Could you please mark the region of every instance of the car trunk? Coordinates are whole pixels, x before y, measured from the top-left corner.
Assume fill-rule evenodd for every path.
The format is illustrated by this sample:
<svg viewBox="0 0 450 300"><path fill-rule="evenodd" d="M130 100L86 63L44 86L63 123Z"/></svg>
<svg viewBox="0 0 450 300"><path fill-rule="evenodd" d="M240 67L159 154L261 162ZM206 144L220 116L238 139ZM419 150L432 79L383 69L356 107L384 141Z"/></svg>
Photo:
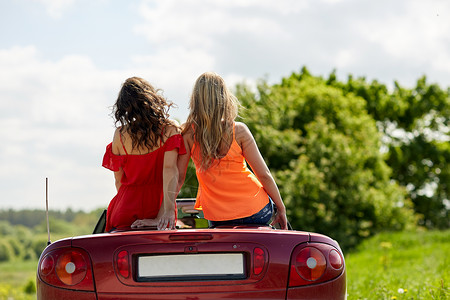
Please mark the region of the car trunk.
<svg viewBox="0 0 450 300"><path fill-rule="evenodd" d="M119 297L130 299L204 299L232 297L242 299L284 299L286 295L291 251L296 245L310 241L309 233L300 234L287 231L278 231L265 227L253 227L255 228L158 231L135 231L96 235L96 239L91 239L87 236L72 239L73 246L83 248L90 254L93 266L93 274L98 299L111 299Z"/></svg>

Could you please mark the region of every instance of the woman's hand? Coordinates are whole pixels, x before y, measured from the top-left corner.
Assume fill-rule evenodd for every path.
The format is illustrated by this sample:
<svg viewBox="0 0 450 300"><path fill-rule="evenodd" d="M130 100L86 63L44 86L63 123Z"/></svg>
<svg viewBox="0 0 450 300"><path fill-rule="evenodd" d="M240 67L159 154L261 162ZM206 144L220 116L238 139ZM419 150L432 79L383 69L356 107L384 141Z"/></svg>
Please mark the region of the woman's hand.
<svg viewBox="0 0 450 300"><path fill-rule="evenodd" d="M173 210L169 210L167 211L166 211L162 214L156 219L155 220L157 223L157 229L160 230L170 230L175 229L176 222L175 211Z"/></svg>
<svg viewBox="0 0 450 300"><path fill-rule="evenodd" d="M158 220L156 219L137 219L131 226L131 228L135 228L152 227L157 227L158 225Z"/></svg>
<svg viewBox="0 0 450 300"><path fill-rule="evenodd" d="M156 218L154 219L139 219L134 222L131 226L131 228L156 227L158 230L175 229L176 222L175 217L175 213L174 211L170 211L162 214Z"/></svg>
<svg viewBox="0 0 450 300"><path fill-rule="evenodd" d="M277 212L273 221L271 224L273 226L278 223L280 224L280 228L283 229L287 230L288 229L287 224L287 219L286 212L282 212L278 211Z"/></svg>

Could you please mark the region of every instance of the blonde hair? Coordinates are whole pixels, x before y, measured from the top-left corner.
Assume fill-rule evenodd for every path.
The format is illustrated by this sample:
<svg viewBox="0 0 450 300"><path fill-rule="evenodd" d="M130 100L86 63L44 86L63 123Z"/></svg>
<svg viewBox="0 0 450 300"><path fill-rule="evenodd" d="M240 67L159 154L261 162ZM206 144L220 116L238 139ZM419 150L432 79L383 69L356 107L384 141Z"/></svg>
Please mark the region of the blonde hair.
<svg viewBox="0 0 450 300"><path fill-rule="evenodd" d="M222 157L221 151L225 145L230 145L233 134L233 123L238 114L239 103L237 99L227 88L223 78L213 72L206 72L199 76L194 86L190 101L190 112L187 119L183 133L193 129L194 140L199 147L202 160L200 170L207 170L212 164L216 160Z"/></svg>

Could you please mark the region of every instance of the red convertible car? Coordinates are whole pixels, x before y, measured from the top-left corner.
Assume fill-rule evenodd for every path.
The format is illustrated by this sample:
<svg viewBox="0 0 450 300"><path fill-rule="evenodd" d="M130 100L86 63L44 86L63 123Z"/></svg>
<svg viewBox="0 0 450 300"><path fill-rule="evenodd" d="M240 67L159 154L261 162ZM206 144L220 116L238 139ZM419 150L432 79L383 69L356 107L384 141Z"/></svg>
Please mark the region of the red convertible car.
<svg viewBox="0 0 450 300"><path fill-rule="evenodd" d="M193 209L194 199L177 199L178 219L176 230L159 231L150 229L104 233L104 214L97 225L94 234L63 239L52 243L43 251L39 260L37 274L37 299L176 299L221 299L225 298L244 299L346 299L346 273L343 253L335 240L320 234L290 230L282 230L269 226L244 226L208 228L208 224L200 212Z"/></svg>

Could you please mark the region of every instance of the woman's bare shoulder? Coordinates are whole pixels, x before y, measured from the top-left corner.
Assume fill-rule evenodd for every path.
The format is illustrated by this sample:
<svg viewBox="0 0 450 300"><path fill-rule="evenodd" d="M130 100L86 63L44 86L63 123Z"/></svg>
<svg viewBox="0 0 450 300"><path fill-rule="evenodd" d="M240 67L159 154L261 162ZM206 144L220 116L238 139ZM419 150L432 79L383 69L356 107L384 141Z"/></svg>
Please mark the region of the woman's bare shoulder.
<svg viewBox="0 0 450 300"><path fill-rule="evenodd" d="M194 131L193 127L191 126L187 123L183 123L181 126L181 129L183 133L183 136L188 135L193 135Z"/></svg>
<svg viewBox="0 0 450 300"><path fill-rule="evenodd" d="M166 133L169 137L176 134L180 134L181 132L181 128L178 122L179 121L169 119L168 121L168 125L166 125L165 129L164 129Z"/></svg>
<svg viewBox="0 0 450 300"><path fill-rule="evenodd" d="M116 128L114 134L112 144L112 152L117 155L120 155L122 151L121 148L122 150L121 133L122 135L120 128L121 130L120 126L119 128Z"/></svg>
<svg viewBox="0 0 450 300"><path fill-rule="evenodd" d="M253 136L252 135L249 129L245 123L239 122L235 122L235 136L237 141L241 141L245 138L246 140L249 136Z"/></svg>
<svg viewBox="0 0 450 300"><path fill-rule="evenodd" d="M236 121L235 124L235 129L238 130L248 130L248 128L246 124L245 123Z"/></svg>
<svg viewBox="0 0 450 300"><path fill-rule="evenodd" d="M194 131L191 125L190 127L188 123L185 123L181 125L181 127L183 138L186 141L191 144L193 142L194 138Z"/></svg>
<svg viewBox="0 0 450 300"><path fill-rule="evenodd" d="M168 119L168 121L169 125L175 127L180 128L180 125L178 121L173 119Z"/></svg>

